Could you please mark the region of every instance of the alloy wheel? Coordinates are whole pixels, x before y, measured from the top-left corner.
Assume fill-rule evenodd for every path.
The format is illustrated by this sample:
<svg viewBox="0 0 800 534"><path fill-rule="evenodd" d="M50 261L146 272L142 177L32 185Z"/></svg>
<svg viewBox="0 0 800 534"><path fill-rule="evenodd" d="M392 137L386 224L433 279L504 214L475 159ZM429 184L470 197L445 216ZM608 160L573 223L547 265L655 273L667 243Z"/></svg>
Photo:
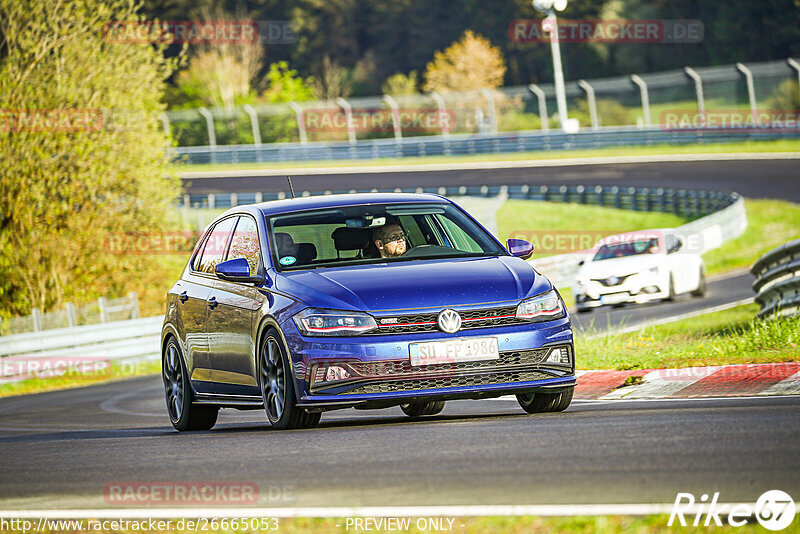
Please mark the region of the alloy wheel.
<svg viewBox="0 0 800 534"><path fill-rule="evenodd" d="M167 403L169 414L173 421L177 421L181 418L183 406L183 398L185 394L185 388L181 366L179 360L180 357L174 344L170 344L165 355L165 360L163 376Z"/></svg>
<svg viewBox="0 0 800 534"><path fill-rule="evenodd" d="M281 419L285 408L286 390L286 376L283 357L280 345L274 337L267 337L262 351L261 374L261 380L262 392L267 413L271 421L277 421Z"/></svg>

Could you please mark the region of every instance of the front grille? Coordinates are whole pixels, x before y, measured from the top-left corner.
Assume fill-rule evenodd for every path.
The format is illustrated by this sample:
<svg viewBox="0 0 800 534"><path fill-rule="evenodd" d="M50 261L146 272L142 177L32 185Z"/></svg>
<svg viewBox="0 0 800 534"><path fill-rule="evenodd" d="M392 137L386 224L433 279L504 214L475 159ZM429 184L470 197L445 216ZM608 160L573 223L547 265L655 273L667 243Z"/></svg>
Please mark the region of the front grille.
<svg viewBox="0 0 800 534"><path fill-rule="evenodd" d="M359 394L413 391L429 389L472 386L533 381L552 378L553 375L539 371L518 371L500 373L421 379L398 380L377 382L356 387L347 391L346 394Z"/></svg>
<svg viewBox="0 0 800 534"><path fill-rule="evenodd" d="M625 280L631 276L631 274L623 276L615 277L611 277L604 279L593 279L591 280L597 282L606 287L612 287L620 285L625 282Z"/></svg>
<svg viewBox="0 0 800 534"><path fill-rule="evenodd" d="M521 382L545 379L568 372L568 367L555 364L553 373L541 367L550 352L551 347L530 350L501 352L498 360L449 363L421 366L412 366L408 360L394 360L379 362L343 362L334 364L346 367L354 378L343 381L311 383L311 393L350 394L421 390L439 388ZM310 374L313 378L317 368L315 364Z"/></svg>
<svg viewBox="0 0 800 534"><path fill-rule="evenodd" d="M529 365L536 365L545 360L550 349L543 348L522 351L502 352L497 360L483 361L457 362L420 366L412 366L409 360L394 360L379 362L348 363L348 367L362 377L385 377L395 375L403 375L407 376L422 373L432 374L436 373L466 371L485 368L494 369L510 366Z"/></svg>
<svg viewBox="0 0 800 534"><path fill-rule="evenodd" d="M462 330L526 323L526 320L515 318L517 306L507 306L505 307L463 311L458 311L462 319ZM438 332L437 320L439 312L429 313L391 316L392 319L397 319L396 323L381 325L380 321L388 317L378 317L378 329L364 335L377 335L432 332Z"/></svg>

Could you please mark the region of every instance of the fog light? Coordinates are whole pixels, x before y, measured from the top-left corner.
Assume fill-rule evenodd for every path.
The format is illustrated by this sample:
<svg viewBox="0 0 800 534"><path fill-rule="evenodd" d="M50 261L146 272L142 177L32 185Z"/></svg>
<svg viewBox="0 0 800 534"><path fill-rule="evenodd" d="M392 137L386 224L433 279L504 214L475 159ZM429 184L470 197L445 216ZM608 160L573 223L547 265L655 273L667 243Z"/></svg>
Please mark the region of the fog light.
<svg viewBox="0 0 800 534"><path fill-rule="evenodd" d="M656 286L648 286L644 288L643 288L641 292L643 293L650 294L658 293L660 290L660 288Z"/></svg>
<svg viewBox="0 0 800 534"><path fill-rule="evenodd" d="M325 376L325 381L329 382L333 381L342 380L352 377L344 368L337 366L332 366L327 369Z"/></svg>
<svg viewBox="0 0 800 534"><path fill-rule="evenodd" d="M552 349L549 354L546 362L550 363L565 364L570 364L569 348L565 347L558 347Z"/></svg>

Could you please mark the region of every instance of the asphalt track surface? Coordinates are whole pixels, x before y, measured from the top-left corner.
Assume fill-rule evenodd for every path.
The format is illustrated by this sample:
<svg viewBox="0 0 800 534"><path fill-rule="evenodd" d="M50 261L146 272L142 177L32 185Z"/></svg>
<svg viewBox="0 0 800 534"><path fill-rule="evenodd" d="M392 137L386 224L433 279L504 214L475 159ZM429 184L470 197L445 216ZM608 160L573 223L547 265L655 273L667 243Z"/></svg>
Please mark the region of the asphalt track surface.
<svg viewBox="0 0 800 534"><path fill-rule="evenodd" d="M334 168L329 174L293 175L292 180L295 191L312 191L407 187L505 185L523 184L538 185L567 184L678 188L735 191L747 198L769 198L800 202L800 159L772 160L758 160L625 163L496 169L445 170L433 171L408 171L350 174L337 174ZM190 194L245 192L270 192L286 190L287 184L284 176L232 176L185 179L184 184Z"/></svg>

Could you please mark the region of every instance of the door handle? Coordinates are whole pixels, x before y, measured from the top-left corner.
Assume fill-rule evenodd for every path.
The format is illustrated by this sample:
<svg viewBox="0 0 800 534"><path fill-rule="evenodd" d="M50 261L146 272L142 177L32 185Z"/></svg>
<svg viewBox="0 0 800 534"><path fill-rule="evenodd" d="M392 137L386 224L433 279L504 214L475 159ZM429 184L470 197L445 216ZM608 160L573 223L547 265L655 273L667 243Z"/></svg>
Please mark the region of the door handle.
<svg viewBox="0 0 800 534"><path fill-rule="evenodd" d="M213 310L218 304L218 303L215 297L213 296L209 298L208 302L209 308Z"/></svg>
<svg viewBox="0 0 800 534"><path fill-rule="evenodd" d="M181 302L181 303L185 303L188 299L189 298L187 292L185 291L181 292L179 298Z"/></svg>

